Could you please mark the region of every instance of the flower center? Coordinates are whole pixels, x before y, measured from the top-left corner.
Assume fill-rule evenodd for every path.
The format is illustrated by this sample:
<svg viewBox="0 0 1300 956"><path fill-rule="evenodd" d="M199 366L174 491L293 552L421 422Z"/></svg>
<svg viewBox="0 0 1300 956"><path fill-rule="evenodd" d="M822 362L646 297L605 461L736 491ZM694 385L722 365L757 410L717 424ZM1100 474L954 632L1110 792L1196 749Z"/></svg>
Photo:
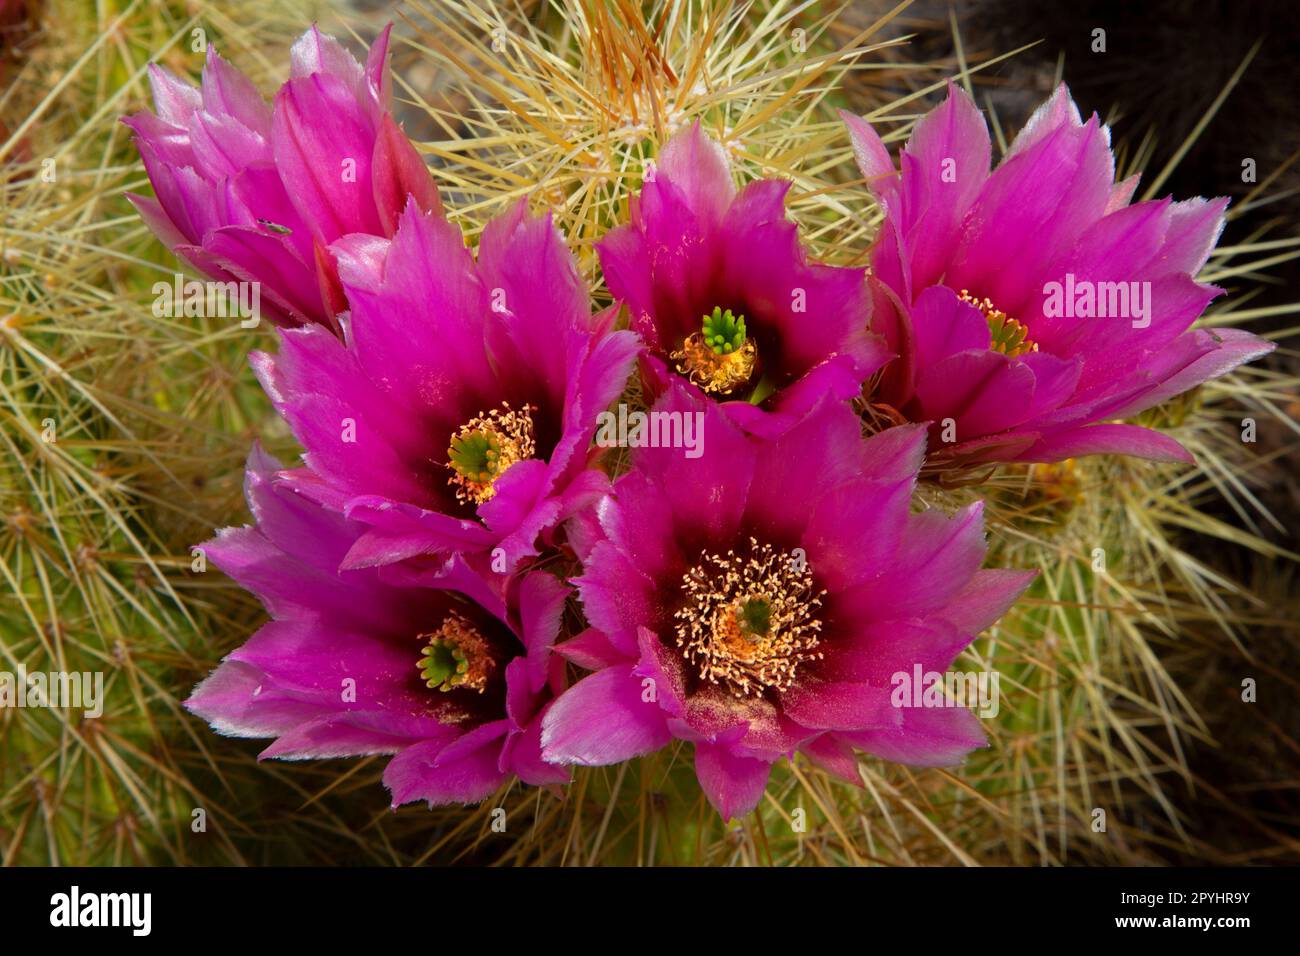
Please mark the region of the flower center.
<svg viewBox="0 0 1300 956"><path fill-rule="evenodd" d="M707 554L684 575L682 584L687 603L677 611L676 643L704 680L726 687L737 698L760 695L767 690L785 691L793 684L800 662L822 659L817 649L822 622L817 616L825 591L815 592L810 568L805 560L778 551L751 538L749 556L741 557L729 550L725 556Z"/></svg>
<svg viewBox="0 0 1300 956"><path fill-rule="evenodd" d="M482 693L497 668L497 661L489 644L476 628L455 612L450 612L438 630L419 636L428 643L422 650L418 666L422 677L429 688L446 692L461 687Z"/></svg>
<svg viewBox="0 0 1300 956"><path fill-rule="evenodd" d="M983 313L991 333L991 349L1013 358L1031 352L1039 351L1039 345L1028 338L1028 327L995 308L990 299L986 298L977 300L968 291L963 289L958 297L963 301L976 307Z"/></svg>
<svg viewBox="0 0 1300 956"><path fill-rule="evenodd" d="M455 488L457 500L479 504L488 501L495 495L494 481L512 464L533 457L536 450L531 413L535 408L527 405L517 411L512 411L507 403L500 408L477 416L462 426L452 437L448 450L448 467L453 471L448 483Z"/></svg>
<svg viewBox="0 0 1300 956"><path fill-rule="evenodd" d="M709 394L726 395L750 381L757 361L757 345L747 335L744 316L736 316L730 311L715 307L711 313L702 317L702 329L688 336L680 349L670 354L679 372Z"/></svg>

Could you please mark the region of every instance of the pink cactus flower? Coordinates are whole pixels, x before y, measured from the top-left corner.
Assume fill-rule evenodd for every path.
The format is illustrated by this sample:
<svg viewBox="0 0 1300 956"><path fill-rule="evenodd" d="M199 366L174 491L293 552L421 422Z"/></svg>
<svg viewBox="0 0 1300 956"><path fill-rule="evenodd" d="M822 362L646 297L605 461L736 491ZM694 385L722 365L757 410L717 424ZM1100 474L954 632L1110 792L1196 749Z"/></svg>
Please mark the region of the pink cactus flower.
<svg viewBox="0 0 1300 956"><path fill-rule="evenodd" d="M484 799L513 776L535 785L559 784L568 773L540 759L540 720L562 680L562 660L550 657L568 590L556 577L535 571L491 588L454 558L433 587L418 570L389 575L373 569L338 571L338 564L364 528L303 498L273 476L279 465L256 448L249 460L245 491L257 526L225 529L203 547L215 564L262 600L272 618L195 689L185 706L226 736L276 738L261 754L262 758L306 759L393 753L384 775L394 806L412 801L472 803Z"/></svg>
<svg viewBox="0 0 1300 956"><path fill-rule="evenodd" d="M176 253L214 280L257 282L267 316L284 325L317 323L336 328L335 315L346 308L330 245L347 234L391 236L410 196L426 211L441 213L441 202L427 167L391 117L387 59L390 25L377 40L364 67L336 40L311 28L292 46L291 76L268 107L252 83L209 47L200 88L196 89L155 64L148 69L157 113L141 112L123 120L136 132L136 143L157 197L128 196L153 232Z"/></svg>
<svg viewBox="0 0 1300 956"><path fill-rule="evenodd" d="M556 647L557 653L592 672L556 699L543 721L543 757L564 764L607 765L650 752L676 739L693 742L698 782L718 812L729 819L752 811L762 796L772 763L799 751L846 780L860 784L854 750L913 765L951 765L987 742L978 720L966 707L933 707L894 696L896 674L944 673L977 633L997 619L1029 583L1033 572L979 570L986 552L980 503L947 517L940 512L910 513L912 492L924 454L925 428L913 425L889 429L865 441L852 408L828 395L777 440L761 440L740 430L720 407L683 383L672 383L653 410L703 416L703 454L694 460L673 448L642 448L580 535L584 573L575 581L591 628Z"/></svg>
<svg viewBox="0 0 1300 956"><path fill-rule="evenodd" d="M1139 413L1269 351L1273 346L1242 330L1190 328L1219 290L1195 280L1222 230L1227 199L1130 202L1137 178L1116 183L1108 130L1094 114L1085 124L1063 85L1029 120L997 167L990 172L991 145L985 121L967 95L951 84L946 101L918 122L896 168L879 137L864 120L844 113L859 165L886 213L872 257L873 327L899 356L885 371L871 400L896 420L931 423L931 459L960 464L996 461L1050 461L1108 451L1162 460L1192 460L1177 441L1153 430L1116 421Z"/></svg>
<svg viewBox="0 0 1300 956"><path fill-rule="evenodd" d="M631 328L641 334L649 353L644 367L647 397L653 401L670 378L682 377L710 396L725 403L729 414L751 431L771 435L792 424L828 391L844 401L858 396L864 381L890 357L868 329L870 303L861 269L839 268L809 261L783 205L791 183L774 179L757 180L736 191L724 151L696 124L676 134L664 148L639 197L631 199L630 221L607 234L597 246L609 290L629 309Z"/></svg>

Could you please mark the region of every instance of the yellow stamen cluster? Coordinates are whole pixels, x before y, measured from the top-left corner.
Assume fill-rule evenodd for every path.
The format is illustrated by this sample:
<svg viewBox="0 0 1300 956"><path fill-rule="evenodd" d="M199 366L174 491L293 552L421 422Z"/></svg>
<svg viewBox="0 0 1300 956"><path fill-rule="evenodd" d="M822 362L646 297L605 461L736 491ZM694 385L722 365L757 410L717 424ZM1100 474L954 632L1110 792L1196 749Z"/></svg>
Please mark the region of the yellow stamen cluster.
<svg viewBox="0 0 1300 956"><path fill-rule="evenodd" d="M959 298L963 301L978 308L983 314L989 327L991 335L991 349L1002 353L1011 358L1039 350L1039 345L1028 338L1028 327L997 309L989 298L975 299L967 290L962 289Z"/></svg>
<svg viewBox="0 0 1300 956"><path fill-rule="evenodd" d="M481 504L491 499L496 493L494 481L515 462L532 458L536 450L531 412L537 409L526 404L519 411L511 410L507 402L502 407L486 413L482 412L460 427L450 441L447 467L453 472L448 482L455 490L457 499L465 503Z"/></svg>
<svg viewBox="0 0 1300 956"><path fill-rule="evenodd" d="M753 375L757 361L757 345L747 334L744 316L737 317L730 311L715 307L712 313L703 317L701 330L691 334L684 340L682 348L671 353L670 357L676 364L676 370L709 394L726 395L747 383Z"/></svg>
<svg viewBox="0 0 1300 956"><path fill-rule="evenodd" d="M792 686L800 663L822 659L817 649L822 622L817 616L825 591L814 592L812 573L804 558L782 553L751 538L749 555L743 557L730 550L725 556L707 554L682 578L686 604L676 612L676 643L703 680L726 688L737 698L759 695L770 689L781 693Z"/></svg>
<svg viewBox="0 0 1300 956"><path fill-rule="evenodd" d="M422 650L418 666L427 686L445 692L460 688L482 693L497 667L497 661L488 642L475 627L455 612L451 612L437 630L418 637L428 642Z"/></svg>

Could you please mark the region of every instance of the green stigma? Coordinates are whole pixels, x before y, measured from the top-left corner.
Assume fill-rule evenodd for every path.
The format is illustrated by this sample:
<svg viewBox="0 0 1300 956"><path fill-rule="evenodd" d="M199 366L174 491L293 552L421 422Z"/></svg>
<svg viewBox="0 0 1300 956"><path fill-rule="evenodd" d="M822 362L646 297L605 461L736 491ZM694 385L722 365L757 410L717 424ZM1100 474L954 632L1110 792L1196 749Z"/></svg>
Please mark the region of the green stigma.
<svg viewBox="0 0 1300 956"><path fill-rule="evenodd" d="M482 693L497 668L496 660L489 644L478 630L466 620L453 612L448 615L437 630L419 637L425 642L418 665L421 677L428 687L446 692L459 688Z"/></svg>
<svg viewBox="0 0 1300 956"><path fill-rule="evenodd" d="M718 355L725 355L735 352L745 343L747 335L744 316L735 316L730 309L724 311L716 305L711 314L706 314L702 321L702 337L711 350Z"/></svg>
<svg viewBox="0 0 1300 956"><path fill-rule="evenodd" d="M770 628L771 612L771 604L763 598L753 598L742 603L738 609L738 622L743 631L757 637L762 637L768 634Z"/></svg>
<svg viewBox="0 0 1300 956"><path fill-rule="evenodd" d="M959 296L961 300L979 309L984 316L990 332L990 349L1013 358L1039 350L1039 346L1028 337L1029 330L1026 326L995 307L989 298L977 299L963 288Z"/></svg>
<svg viewBox="0 0 1300 956"><path fill-rule="evenodd" d="M995 313L985 316L990 329L991 349L1012 357L1037 350L1036 344L1028 340L1028 329L1019 322L1000 313Z"/></svg>
<svg viewBox="0 0 1300 956"><path fill-rule="evenodd" d="M758 360L757 343L748 338L744 316L735 316L732 311L715 307L711 313L703 316L701 329L687 336L679 349L669 354L679 372L710 395L729 395L750 382L754 375Z"/></svg>
<svg viewBox="0 0 1300 956"><path fill-rule="evenodd" d="M420 672L428 687L440 689L444 691L450 690L462 681L469 668L469 662L461 648L446 639L435 639L423 649L420 664Z"/></svg>
<svg viewBox="0 0 1300 956"><path fill-rule="evenodd" d="M478 505L491 499L495 493L494 481L514 463L533 457L536 450L531 412L536 410L534 406L528 405L513 411L507 402L499 408L480 413L460 427L450 438L447 455L447 467L453 472L448 483L455 488L457 500Z"/></svg>
<svg viewBox="0 0 1300 956"><path fill-rule="evenodd" d="M449 463L461 476L471 481L483 483L491 480L497 475L500 464L502 447L500 437L486 430L475 430L452 437L449 448Z"/></svg>

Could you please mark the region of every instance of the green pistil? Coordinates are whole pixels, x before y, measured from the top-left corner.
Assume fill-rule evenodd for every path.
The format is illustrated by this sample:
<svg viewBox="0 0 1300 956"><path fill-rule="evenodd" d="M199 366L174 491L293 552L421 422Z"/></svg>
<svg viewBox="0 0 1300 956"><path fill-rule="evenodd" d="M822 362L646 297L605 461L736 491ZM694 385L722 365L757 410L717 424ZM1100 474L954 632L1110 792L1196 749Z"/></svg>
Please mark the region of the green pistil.
<svg viewBox="0 0 1300 956"><path fill-rule="evenodd" d="M1028 329L1020 323L999 312L994 312L986 316L991 336L991 349L1009 356L1014 356L1033 350L1033 343L1027 343Z"/></svg>
<svg viewBox="0 0 1300 956"><path fill-rule="evenodd" d="M702 323L702 334L704 341L714 353L721 355L730 354L740 348L746 341L746 329L744 316L735 317L730 309L724 311L719 307L715 307L712 313L704 316Z"/></svg>
<svg viewBox="0 0 1300 956"><path fill-rule="evenodd" d="M471 481L482 483L490 482L497 474L501 452L501 443L498 437L486 431L474 431L453 438L450 443L449 452L450 465L462 476Z"/></svg>
<svg viewBox="0 0 1300 956"><path fill-rule="evenodd" d="M444 690L450 690L462 681L469 668L469 663L463 650L458 646L444 639L435 638L422 651L422 659L420 663L420 672L428 687Z"/></svg>
<svg viewBox="0 0 1300 956"><path fill-rule="evenodd" d="M756 637L761 637L767 635L770 629L771 607L768 601L762 598L753 598L742 603L739 609L738 623L743 631Z"/></svg>
<svg viewBox="0 0 1300 956"><path fill-rule="evenodd" d="M959 296L961 300L979 309L985 318L990 332L990 349L1014 358L1027 353L1039 351L1038 345L1028 338L1028 328L1002 311L996 308L990 298L977 299L963 288Z"/></svg>

